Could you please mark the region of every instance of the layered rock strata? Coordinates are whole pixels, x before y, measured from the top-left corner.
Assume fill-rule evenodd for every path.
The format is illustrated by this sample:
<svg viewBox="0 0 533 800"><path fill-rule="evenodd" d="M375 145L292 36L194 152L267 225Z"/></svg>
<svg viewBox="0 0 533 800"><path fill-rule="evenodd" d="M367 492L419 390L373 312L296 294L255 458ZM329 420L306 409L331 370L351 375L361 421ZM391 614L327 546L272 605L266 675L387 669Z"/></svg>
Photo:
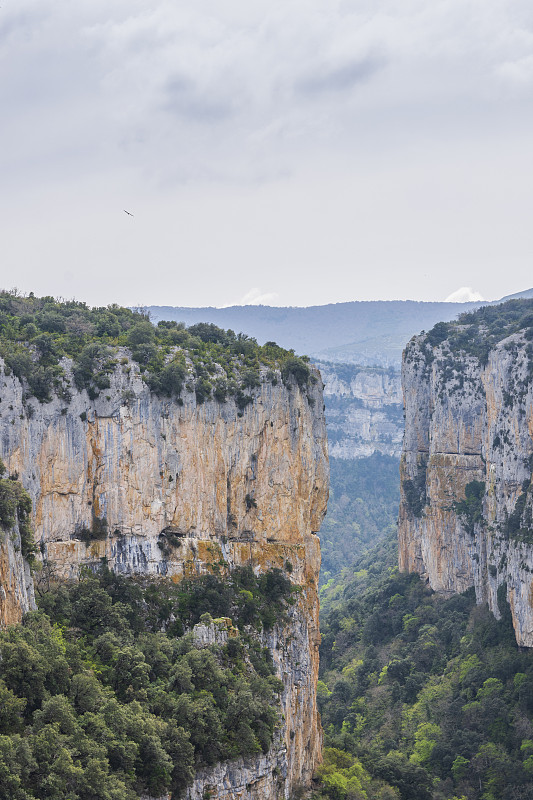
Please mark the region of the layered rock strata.
<svg viewBox="0 0 533 800"><path fill-rule="evenodd" d="M342 459L356 459L368 457L375 451L388 455L400 457L403 435L403 409L400 371L392 368L370 367L319 362L320 371L325 385L324 391L329 442L330 456Z"/></svg>
<svg viewBox="0 0 533 800"><path fill-rule="evenodd" d="M533 367L531 345L522 333L516 333L493 346L486 360L451 349L447 340L432 348L426 336L415 337L404 352L402 377L406 423L401 469L402 496L399 519L399 563L402 570L418 572L435 590L446 593L461 592L474 585L478 603L487 602L495 615L499 616L498 590L505 593L510 604L517 641L521 645L533 647L533 493L531 485L533 462Z"/></svg>
<svg viewBox="0 0 533 800"><path fill-rule="evenodd" d="M97 565L103 558L116 572L166 577L174 580L210 572L222 573L238 565L251 565L257 573L276 567L290 570L291 580L300 587L297 603L291 608L289 625L270 634L269 641L278 675L284 683L281 713L283 722L274 751L245 769L260 771L274 759L276 794L269 794L273 778L258 781L252 797L288 796L298 784L308 784L320 752L320 729L315 699L319 640L317 587L320 562L318 531L326 509L328 489L328 463L321 380L317 370L305 391L262 373L261 386L253 391L253 402L240 412L233 401L197 404L194 392L183 391L182 400L163 399L149 392L134 363L118 365L110 377L111 386L92 401L86 392L73 392L69 403L57 397L47 404L24 400L18 379L0 370L1 455L10 473L16 473L33 500L36 542L59 576L76 578L82 565ZM21 579L11 596L21 598ZM26 603L19 601L21 611L31 604L31 592ZM65 360L62 365L71 378L71 364ZM233 766L220 766L236 776Z"/></svg>

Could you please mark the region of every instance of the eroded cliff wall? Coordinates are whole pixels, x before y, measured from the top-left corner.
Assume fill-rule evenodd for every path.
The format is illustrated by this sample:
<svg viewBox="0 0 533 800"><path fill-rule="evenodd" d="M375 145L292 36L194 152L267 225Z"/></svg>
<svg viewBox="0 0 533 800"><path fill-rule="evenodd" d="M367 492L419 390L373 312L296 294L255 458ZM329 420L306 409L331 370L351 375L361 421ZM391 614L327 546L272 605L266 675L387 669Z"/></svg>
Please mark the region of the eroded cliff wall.
<svg viewBox="0 0 533 800"><path fill-rule="evenodd" d="M533 538L531 481L533 465L533 363L530 337L519 331L493 343L482 326L473 333L467 325L454 327L455 340L466 342L464 350L445 337L446 331L439 331L440 336L414 338L404 352L402 377L406 419L405 437L401 466L402 492L399 523L399 568L420 573L437 592L461 592L474 585L478 602L487 602L495 615L499 617L498 588L505 592L510 603L518 644L533 647ZM474 333L481 344L471 345Z"/></svg>
<svg viewBox="0 0 533 800"><path fill-rule="evenodd" d="M24 613L35 608L34 588L29 565L22 556L20 531L17 524L10 529L0 531L0 628L19 623Z"/></svg>
<svg viewBox="0 0 533 800"><path fill-rule="evenodd" d="M275 783L277 794L287 797L297 784L308 784L320 752L320 729L315 700L319 643L317 587L321 556L317 533L326 509L328 489L327 443L323 410L322 385L318 373L304 391L294 381L285 386L279 374L272 380L262 369L260 387L253 390L253 402L240 412L233 401L196 403L194 391L184 391L181 400L160 399L144 383L134 362L118 363L110 378L110 387L91 401L86 391L73 391L69 403L55 396L50 403L25 400L18 379L0 369L1 455L10 473L16 473L33 500L36 539L44 556L61 576L76 578L81 565L98 563L104 557L112 568L120 573L167 576L173 579L250 564L258 572L277 567L291 570L291 580L302 587L288 627L277 628L267 641L284 687L282 706L283 722L275 752L256 763L256 771L274 759L275 778L246 780L249 797L273 797L268 788ZM9 551L3 575L9 577L14 561ZM67 379L71 378L71 366L66 359L62 364ZM20 580L10 595L19 597L22 584ZM218 796L236 797L232 787Z"/></svg>
<svg viewBox="0 0 533 800"><path fill-rule="evenodd" d="M387 455L400 457L403 435L403 409L400 371L393 368L365 367L349 364L318 362L324 385L330 456L341 459L356 459L368 457L376 451Z"/></svg>

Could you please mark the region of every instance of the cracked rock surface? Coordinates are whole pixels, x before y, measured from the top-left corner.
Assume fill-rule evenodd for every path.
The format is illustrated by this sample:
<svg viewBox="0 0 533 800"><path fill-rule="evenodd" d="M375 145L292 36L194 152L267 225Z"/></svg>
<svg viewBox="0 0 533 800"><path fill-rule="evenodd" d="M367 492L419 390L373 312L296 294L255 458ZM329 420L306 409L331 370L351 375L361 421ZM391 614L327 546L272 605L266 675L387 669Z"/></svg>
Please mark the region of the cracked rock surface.
<svg viewBox="0 0 533 800"><path fill-rule="evenodd" d="M533 364L530 344L521 333L515 333L492 347L485 365L472 355L448 352L446 341L429 351L425 336L415 337L404 352L402 376L406 421L401 467L402 494L399 518L399 561L401 570L416 571L437 591L445 593L462 592L474 585L478 603L487 602L495 615L499 617L498 590L505 593L510 604L517 641L521 645L533 647L533 493L531 486L533 463ZM479 491L479 502L473 497Z"/></svg>

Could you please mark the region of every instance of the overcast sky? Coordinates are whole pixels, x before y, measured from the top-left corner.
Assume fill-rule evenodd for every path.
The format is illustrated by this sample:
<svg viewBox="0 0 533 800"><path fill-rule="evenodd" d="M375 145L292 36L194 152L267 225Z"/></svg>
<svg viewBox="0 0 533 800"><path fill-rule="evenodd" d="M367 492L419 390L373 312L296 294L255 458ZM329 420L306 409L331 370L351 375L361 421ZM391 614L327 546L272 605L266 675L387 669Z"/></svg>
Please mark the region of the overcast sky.
<svg viewBox="0 0 533 800"><path fill-rule="evenodd" d="M533 286L533 2L522 0L190 0L3 0L0 9L0 246L3 286L85 300L92 304L220 305L260 301L275 305L306 305L358 299L444 299L465 285L488 300Z"/></svg>

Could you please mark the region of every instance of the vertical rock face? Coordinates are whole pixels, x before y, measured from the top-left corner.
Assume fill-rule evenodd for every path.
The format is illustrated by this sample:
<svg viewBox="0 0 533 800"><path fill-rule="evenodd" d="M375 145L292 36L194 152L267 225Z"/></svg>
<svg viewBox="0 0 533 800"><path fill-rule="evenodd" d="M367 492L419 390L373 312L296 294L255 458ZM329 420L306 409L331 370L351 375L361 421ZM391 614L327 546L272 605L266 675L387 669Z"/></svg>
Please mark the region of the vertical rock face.
<svg viewBox="0 0 533 800"><path fill-rule="evenodd" d="M400 373L393 368L364 367L347 364L318 362L325 386L324 391L328 429L330 456L343 459L365 458L376 451L393 456L400 457L403 432L403 414Z"/></svg>
<svg viewBox="0 0 533 800"><path fill-rule="evenodd" d="M24 613L35 608L34 588L29 566L22 557L20 535L17 524L10 531L3 530L0 534L0 628L20 622Z"/></svg>
<svg viewBox="0 0 533 800"><path fill-rule="evenodd" d="M495 615L499 617L498 588L505 589L511 608L518 644L533 647L533 538L531 481L533 465L533 368L531 344L521 331L490 345L481 358L475 354L458 351L446 338L435 346L424 335L413 339L404 353L402 377L406 419L405 437L401 466L402 494L399 525L399 560L401 569L420 573L435 590L447 593L461 592L474 585L478 602L487 602Z"/></svg>
<svg viewBox="0 0 533 800"><path fill-rule="evenodd" d="M320 730L315 699L319 644L317 588L320 559L318 531L326 509L328 489L328 462L321 379L304 390L265 378L254 394L254 402L239 413L234 402L196 404L194 392L184 392L182 401L162 399L149 392L133 363L129 369L116 368L110 379L111 387L91 401L86 392L75 392L68 403L57 398L43 405L33 400L23 405L21 386L15 377L0 371L1 455L10 473L15 472L33 499L35 539L60 575L76 578L82 564L96 564L104 557L116 572L173 578L230 570L237 565L250 564L257 573L275 567L291 570L291 580L301 587L288 628L277 628L268 638L279 676L283 681L283 724L274 752L256 762L257 771L274 761L275 779L253 781L248 774L246 785L259 787L254 797L275 797L262 787L276 784L276 792L286 796L297 784L308 783L320 753ZM7 584L15 568L10 550L0 565ZM20 597L20 612L32 604L30 589L23 601L20 578L12 598ZM16 612L11 612L5 622L16 621ZM68 376L71 366L66 360L63 365Z"/></svg>

